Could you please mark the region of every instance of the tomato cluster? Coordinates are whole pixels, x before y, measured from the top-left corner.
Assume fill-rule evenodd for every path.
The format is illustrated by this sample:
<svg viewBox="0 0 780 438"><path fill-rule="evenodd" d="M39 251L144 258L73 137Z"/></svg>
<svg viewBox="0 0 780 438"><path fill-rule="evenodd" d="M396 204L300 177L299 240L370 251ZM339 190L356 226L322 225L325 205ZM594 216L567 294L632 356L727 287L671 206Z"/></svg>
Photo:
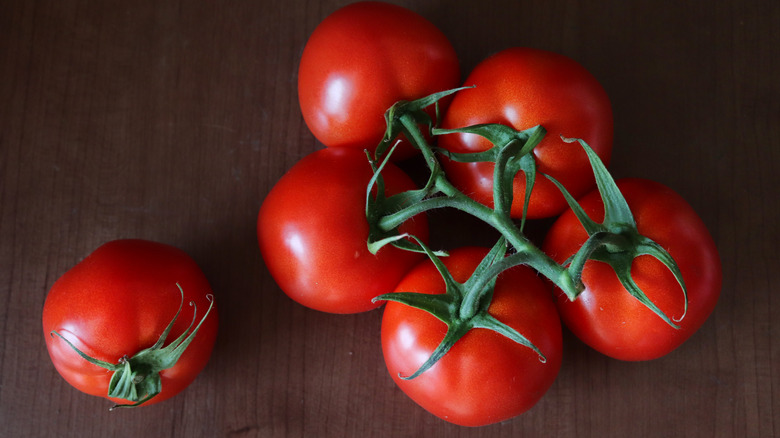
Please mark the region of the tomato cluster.
<svg viewBox="0 0 780 438"><path fill-rule="evenodd" d="M460 425L479 426L509 419L533 407L553 384L562 362L562 326L604 355L623 360L648 360L666 355L690 337L712 312L720 291L721 269L716 247L703 222L683 198L658 182L637 179L613 180L606 167L612 148L613 119L610 101L598 81L577 62L559 54L533 48L511 48L492 55L476 66L461 86L458 58L446 36L424 17L399 6L377 2L357 2L337 10L317 27L304 48L299 68L298 96L303 117L314 136L326 146L297 162L268 193L257 216L258 245L269 272L290 299L315 310L342 314L369 311L385 303L381 332L382 352L391 378L416 403L442 419ZM189 256L168 245L139 240L123 240L106 243L60 278L50 290L43 309L43 328L53 365L70 384L87 393L107 397L121 406L151 404L173 396L191 383L207 362L216 337L217 313L207 280ZM454 207L481 220L501 235L491 247L429 248L428 210ZM540 249L522 233L527 220L556 217ZM420 161L427 170L427 182L417 186L399 163L406 159Z"/></svg>
<svg viewBox="0 0 780 438"><path fill-rule="evenodd" d="M562 362L562 323L587 344L606 355L623 360L648 360L668 354L698 329L711 312L719 295L721 270L715 245L702 221L680 196L657 182L633 179L615 182L606 170L612 148L613 120L609 97L596 79L577 62L559 54L533 48L512 48L496 53L478 64L458 89L458 61L452 45L433 24L405 8L380 2L358 2L335 11L315 29L304 49L299 68L298 94L303 117L311 132L327 147L302 159L272 188L260 210L257 225L259 247L271 275L290 298L310 308L333 313L353 313L373 309L385 302L380 340L388 372L400 388L424 409L452 423L475 426L503 421L530 409L552 385ZM499 231L501 238L492 248L429 248L426 211L446 207L466 211ZM525 220L557 217L540 249L523 236ZM427 183L417 188L396 163L417 157L429 170Z"/></svg>

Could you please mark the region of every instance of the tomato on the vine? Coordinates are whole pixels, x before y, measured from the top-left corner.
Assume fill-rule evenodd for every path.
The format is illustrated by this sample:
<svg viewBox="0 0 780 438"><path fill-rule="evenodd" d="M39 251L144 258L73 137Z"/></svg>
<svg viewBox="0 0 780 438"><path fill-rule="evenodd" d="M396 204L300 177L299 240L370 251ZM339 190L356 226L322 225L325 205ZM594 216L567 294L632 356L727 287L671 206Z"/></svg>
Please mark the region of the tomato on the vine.
<svg viewBox="0 0 780 438"><path fill-rule="evenodd" d="M384 113L391 105L400 100L411 100L457 86L460 79L458 59L453 47L443 33L430 22L418 14L400 6L387 3L365 1L351 4L335 11L318 25L306 43L299 66L298 77L299 103L305 122L316 138L328 147L344 147L373 150L381 140L386 128ZM409 156L411 149L400 151L402 156Z"/></svg>
<svg viewBox="0 0 780 438"><path fill-rule="evenodd" d="M88 394L107 398L121 406L156 403L174 396L190 385L205 366L210 356L217 335L218 317L210 286L202 271L191 257L179 249L165 244L143 240L128 239L111 241L102 245L57 280L46 297L42 317L43 329L49 354L56 369L69 384ZM171 330L163 337L168 326Z"/></svg>
<svg viewBox="0 0 780 438"><path fill-rule="evenodd" d="M623 179L616 182L633 213L639 233L651 239L667 250L678 265L688 292L688 308L685 312L685 296L674 275L659 260L647 255L638 256L631 265L631 276L639 287L680 328L674 328L625 290L611 267L599 261L589 260L585 264L582 276L585 289L573 302L561 294L557 294L557 303L561 317L567 327L584 342L599 352L617 359L633 361L654 359L665 355L679 346L695 332L712 312L720 293L722 274L717 248L704 223L689 204L678 194L660 183L641 179ZM559 263L563 263L580 248L588 235L570 209L554 222L544 241L543 250ZM599 223L604 217L603 201L598 191L594 190L579 201L587 216Z"/></svg>
<svg viewBox="0 0 780 438"><path fill-rule="evenodd" d="M489 329L473 328L460 338L436 364L412 379L402 379L413 374L432 354L444 337L447 327L444 323L428 312L393 301L387 302L383 315L381 332L383 352L388 371L397 385L418 404L436 416L453 423L466 426L478 426L503 421L525 412L537 403L552 385L558 373L562 358L562 344L561 323L547 285L533 270L524 266L515 266L498 275L488 313L526 337L544 356L544 361L537 352ZM417 292L431 294L444 294L445 282L431 261L423 261L408 273L396 288L396 292ZM465 282L488 252L486 248L465 247L454 250L441 259L455 281Z"/></svg>
<svg viewBox="0 0 780 438"><path fill-rule="evenodd" d="M478 64L463 84L476 87L458 92L449 106L442 121L442 128L450 129L485 123L501 123L522 131L540 125L547 130L547 135L534 150L538 171L551 175L565 186L577 198L596 186L587 156L577 145L562 141L561 136L579 138L587 141L605 163L610 159L613 135L613 119L610 101L605 91L592 74L574 60L559 54L530 48L511 48L497 53ZM442 159L448 178L460 189L476 200L488 206L493 206L493 162L461 163ZM527 218L552 217L564 211L567 205L559 190L546 178L536 177L527 212ZM478 152L489 149L492 145L486 140L473 134L462 133L440 136L438 145L452 152ZM526 183L522 174L514 179L513 217L522 217Z"/></svg>
<svg viewBox="0 0 780 438"><path fill-rule="evenodd" d="M371 300L378 295L392 290L405 273L425 255L403 250L388 245L373 255L368 248L369 224L366 217L366 192L373 170L364 152L356 149L342 148L325 148L310 154L294 165L275 185L264 200L258 216L257 227L259 245L264 260L272 276L283 291L294 300L310 308L331 313L354 313L370 310L380 305ZM399 168L388 162L381 172L388 195L416 188L412 180ZM399 229L427 241L429 224L423 214L403 223Z"/></svg>

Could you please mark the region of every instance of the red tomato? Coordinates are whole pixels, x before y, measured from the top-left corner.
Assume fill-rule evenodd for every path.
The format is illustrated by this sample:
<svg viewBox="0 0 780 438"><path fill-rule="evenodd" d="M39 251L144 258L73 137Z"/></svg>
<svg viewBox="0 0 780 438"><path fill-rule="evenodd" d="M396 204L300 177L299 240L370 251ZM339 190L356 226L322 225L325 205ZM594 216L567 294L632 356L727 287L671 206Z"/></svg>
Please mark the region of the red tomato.
<svg viewBox="0 0 780 438"><path fill-rule="evenodd" d="M423 17L400 6L378 2L357 2L337 10L320 23L308 40L301 58L298 75L299 102L305 122L316 138L329 147L347 147L373 150L381 140L386 130L384 112L398 100L411 100L456 87L460 79L457 56L452 46L443 33ZM409 156L410 148L401 155Z"/></svg>
<svg viewBox="0 0 780 438"><path fill-rule="evenodd" d="M633 361L654 359L666 354L679 346L697 330L711 313L719 296L722 276L720 260L714 242L704 224L687 202L671 189L653 181L637 179L624 179L617 182L633 214L640 234L650 238L668 251L678 265L688 290L689 308L678 329L673 328L627 292L620 283L611 267L599 261L586 261L582 277L586 288L574 302L570 301L561 293L557 293L557 303L564 323L580 339L598 351L614 358ZM684 297L682 289L670 271L654 257L643 255L634 260L631 273L635 282L662 311L674 319L679 319L684 313ZM543 244L543 249L559 263L564 261L578 249L588 236L571 211L567 211L554 223ZM603 220L603 204L597 190L583 198L580 202L588 216L599 223Z"/></svg>
<svg viewBox="0 0 780 438"><path fill-rule="evenodd" d="M425 255L385 246L375 256L368 251L367 244L369 225L366 216L366 190L373 172L364 152L355 149L339 148L326 148L310 154L290 169L271 190L260 209L257 226L259 246L267 267L282 290L294 300L310 308L332 313L356 313L376 308L381 304L370 301L377 295L391 291L406 272ZM397 167L388 162L382 173L388 195L416 188L410 178ZM423 216L418 216L403 224L401 230L417 236L425 241L428 235L427 219Z"/></svg>
<svg viewBox="0 0 780 438"><path fill-rule="evenodd" d="M141 351L153 346L174 317L183 300L185 304L166 339L166 347L188 330L193 319L198 323L213 303L209 283L196 263L183 251L165 244L141 240L117 240L103 244L54 283L45 301L42 318L47 347L54 366L66 381L76 388L88 394L107 398L121 405L139 401L107 396L112 374L83 358L59 336L53 335L54 330L89 357L116 365L126 357L131 358ZM160 371L161 393L143 404L152 404L168 399L186 388L204 368L209 358L216 338L218 319L216 307L212 307L193 339L173 367ZM194 303L196 308L186 304Z"/></svg>
<svg viewBox="0 0 780 438"><path fill-rule="evenodd" d="M613 131L613 120L610 101L605 91L594 77L578 63L564 56L555 53L527 48L511 48L498 53L481 62L464 82L477 87L458 92L449 107L442 122L442 127L449 129L484 123L501 123L522 131L541 124L547 131L547 135L534 150L538 171L551 175L563 184L576 198L596 186L587 156L577 143L565 143L559 136L584 139L606 164L611 154ZM479 202L493 207L493 163L456 163L444 159L443 163L448 177L456 186ZM528 208L528 218L539 218L555 216L565 210L567 205L559 190L546 178L537 176ZM492 146L488 141L473 134L450 134L439 137L439 146L457 153L484 151ZM513 217L522 217L525 192L525 177L519 173L514 182Z"/></svg>
<svg viewBox="0 0 780 438"><path fill-rule="evenodd" d="M383 317L381 333L383 351L388 371L398 386L419 405L440 418L459 425L478 426L502 421L523 413L536 404L551 386L558 373L562 357L562 337L560 320L546 284L533 270L523 265L503 272L498 278L489 313L526 337L546 356L546 362L542 362L536 352L493 331L485 329L472 329L463 337L431 368L413 379L405 380L398 376L410 376L427 360L442 340L446 331L446 324L427 312L392 301L387 302ZM399 284L395 291L441 294L445 292L444 282L432 262L426 261L416 266ZM451 251L449 256L442 259L456 281L464 282L488 252L486 248L461 248Z"/></svg>

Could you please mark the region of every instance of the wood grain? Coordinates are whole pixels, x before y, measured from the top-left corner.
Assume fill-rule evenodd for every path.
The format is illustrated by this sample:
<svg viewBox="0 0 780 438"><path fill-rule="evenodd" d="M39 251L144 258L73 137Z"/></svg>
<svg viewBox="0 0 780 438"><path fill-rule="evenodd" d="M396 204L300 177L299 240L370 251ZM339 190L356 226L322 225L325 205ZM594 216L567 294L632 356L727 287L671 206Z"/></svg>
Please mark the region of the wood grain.
<svg viewBox="0 0 780 438"><path fill-rule="evenodd" d="M780 305L776 295L780 217L780 25L779 3L759 0L689 1L663 5L650 1L458 1L398 2L426 16L448 35L461 58L464 77L479 60L505 47L526 45L560 52L579 61L602 81L613 102L616 122L614 155L610 167L616 176L650 177L676 189L697 209L717 241L724 268L723 294L713 315L689 342L665 358L645 363L624 363L604 358L566 334L563 366L554 387L533 410L509 422L477 429L452 426L424 412L395 387L385 370L379 344L380 311L339 317L308 310L285 298L268 274L258 252L254 224L259 205L276 180L301 157L321 147L308 131L297 109L296 67L307 37L319 21L346 1L233 2L38 0L9 0L0 5L0 342L0 437L170 436L239 437L372 437L593 436L771 437L780 435ZM221 332L210 364L191 387L170 401L138 410L108 412L109 402L78 393L58 376L46 353L40 319L45 294L58 277L104 241L125 237L145 238L173 244L190 253L206 272L220 301Z"/></svg>

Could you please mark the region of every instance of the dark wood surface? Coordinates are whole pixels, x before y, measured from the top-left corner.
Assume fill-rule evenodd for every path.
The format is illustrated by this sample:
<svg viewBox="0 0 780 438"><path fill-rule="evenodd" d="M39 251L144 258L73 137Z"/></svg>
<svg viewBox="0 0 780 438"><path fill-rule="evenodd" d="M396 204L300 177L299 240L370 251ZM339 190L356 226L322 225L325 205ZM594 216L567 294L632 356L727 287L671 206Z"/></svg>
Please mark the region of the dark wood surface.
<svg viewBox="0 0 780 438"><path fill-rule="evenodd" d="M532 411L505 423L475 429L456 427L427 414L396 388L384 368L379 342L380 310L346 317L319 313L294 304L277 288L260 259L255 232L256 213L274 182L301 157L321 147L305 127L297 104L296 71L303 45L315 26L344 1L161 1L13 0L0 3L0 410L0 437L174 436L237 437L573 436L768 437L780 435L780 304L777 294L780 234L780 2L750 0L657 2L651 1L400 1L443 29L461 58L464 77L479 60L509 46L531 46L559 52L578 60L600 80L612 99L616 123L613 174L656 179L686 197L708 225L720 251L724 269L722 296L712 316L688 343L661 360L629 364L602 357L566 334L564 364L553 388ZM221 330L211 361L193 385L174 399L142 409L108 412L110 402L74 391L55 371L45 349L40 313L47 291L58 277L103 242L125 236L151 239L178 246L193 256L208 276L220 302Z"/></svg>

